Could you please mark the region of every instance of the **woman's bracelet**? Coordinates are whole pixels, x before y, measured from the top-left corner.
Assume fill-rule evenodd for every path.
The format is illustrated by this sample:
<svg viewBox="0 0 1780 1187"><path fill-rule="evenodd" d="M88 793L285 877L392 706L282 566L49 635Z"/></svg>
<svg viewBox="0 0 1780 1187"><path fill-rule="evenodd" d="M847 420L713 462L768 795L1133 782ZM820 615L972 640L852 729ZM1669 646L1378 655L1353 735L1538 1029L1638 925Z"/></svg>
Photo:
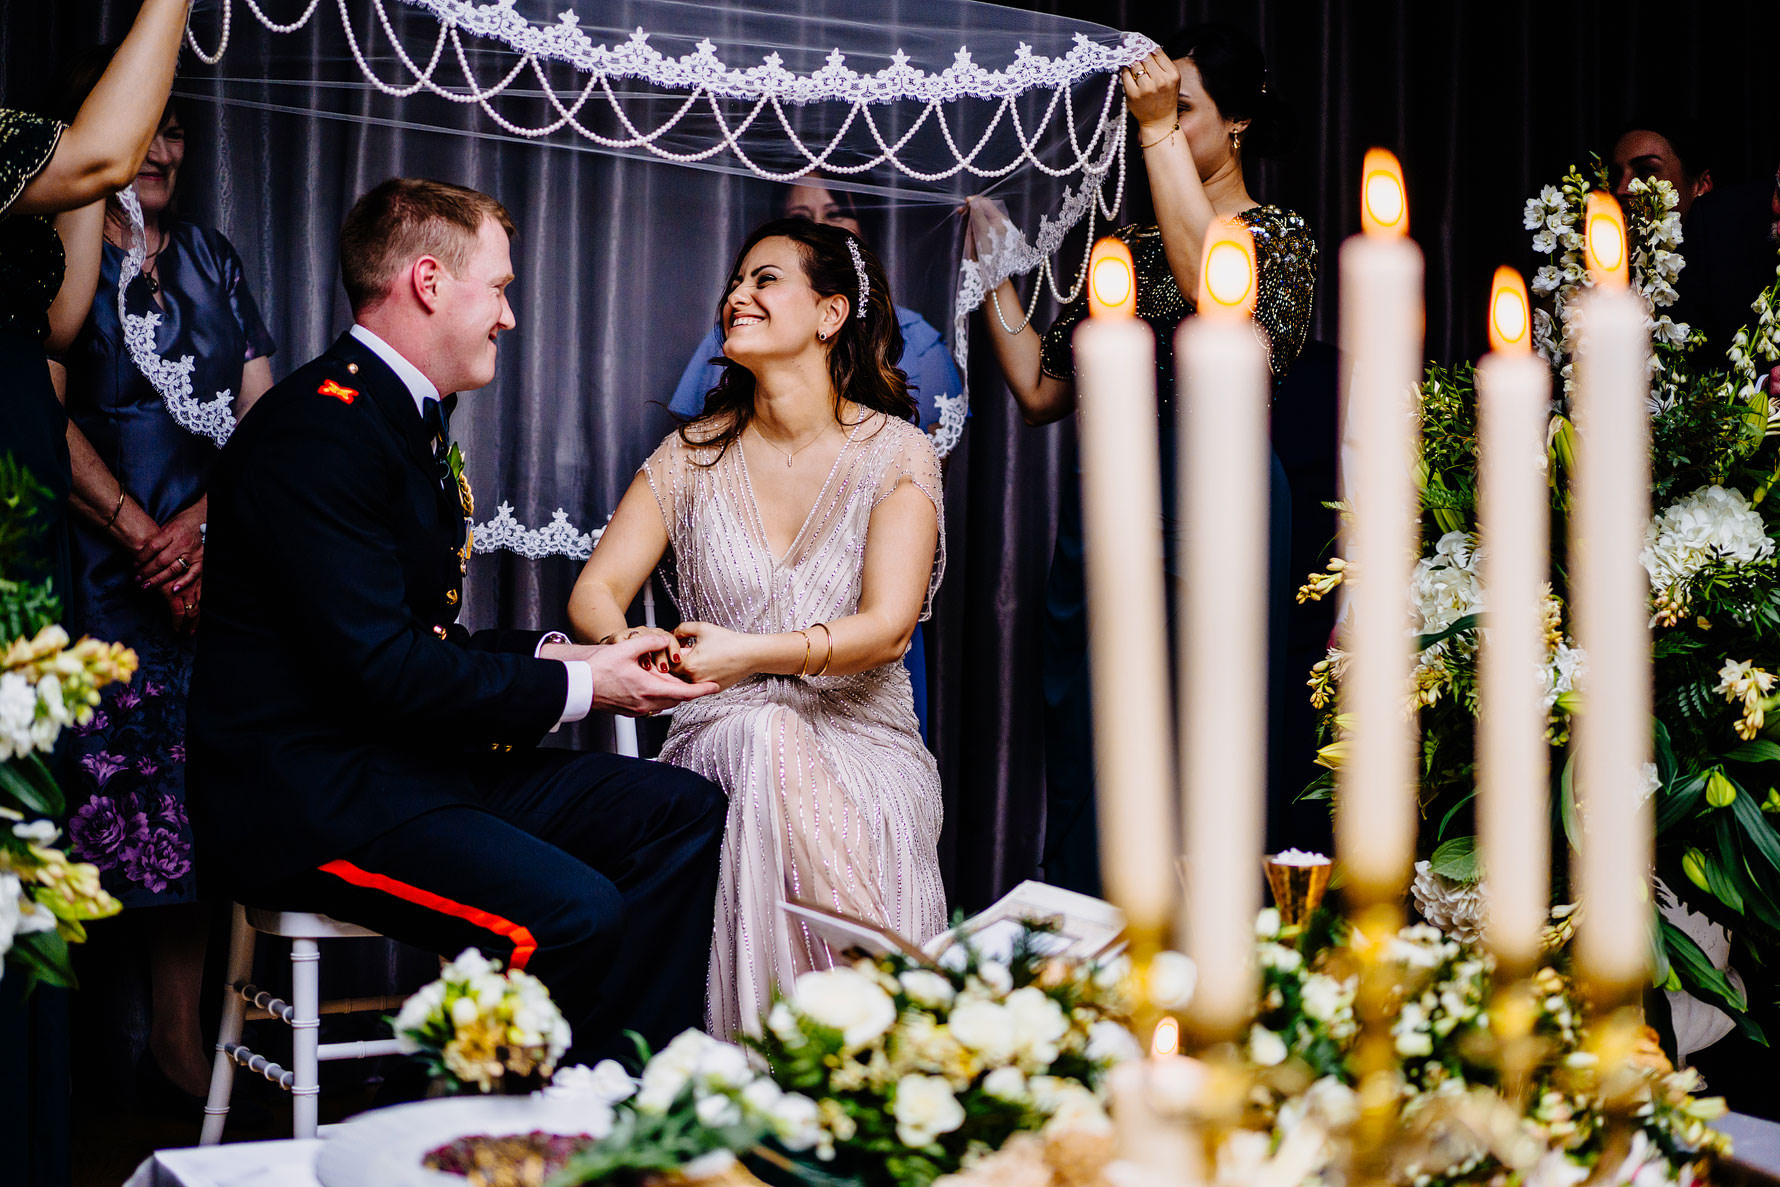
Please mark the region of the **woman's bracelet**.
<svg viewBox="0 0 1780 1187"><path fill-rule="evenodd" d="M1177 118L1169 130L1155 140L1145 143L1140 139L1140 151L1160 145L1182 129Z"/></svg>
<svg viewBox="0 0 1780 1187"><path fill-rule="evenodd" d="M127 493L120 483L118 497L110 516L103 526L103 530L110 530L118 519L127 496Z"/></svg>
<svg viewBox="0 0 1780 1187"><path fill-rule="evenodd" d="M803 637L805 648L803 659L798 672L796 674L799 679L807 675L808 664L811 656L811 641L807 630L799 629L796 633Z"/></svg>
<svg viewBox="0 0 1780 1187"><path fill-rule="evenodd" d="M831 663L834 648L831 631L826 623L817 623L811 628L820 627L824 632L827 643L827 647L823 663L819 669L810 675L817 677L822 676L827 670Z"/></svg>

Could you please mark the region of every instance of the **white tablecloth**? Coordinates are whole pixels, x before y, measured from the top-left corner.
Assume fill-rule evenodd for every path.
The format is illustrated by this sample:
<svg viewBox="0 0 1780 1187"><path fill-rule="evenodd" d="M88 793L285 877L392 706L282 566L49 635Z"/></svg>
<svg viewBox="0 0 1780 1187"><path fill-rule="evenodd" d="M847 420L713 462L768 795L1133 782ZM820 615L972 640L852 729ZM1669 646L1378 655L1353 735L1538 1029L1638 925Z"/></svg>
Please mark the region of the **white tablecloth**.
<svg viewBox="0 0 1780 1187"><path fill-rule="evenodd" d="M173 1149L158 1152L140 1166L124 1187L320 1187L314 1171L316 1157L324 1139L314 1139L225 1144L220 1146ZM1780 1177L1780 1123L1733 1113L1722 1119L1716 1127L1732 1135L1737 1160Z"/></svg>
<svg viewBox="0 0 1780 1187"><path fill-rule="evenodd" d="M235 1143L204 1147L181 1148L158 1151L138 1168L123 1187L318 1187L314 1164L324 1139L313 1139Z"/></svg>

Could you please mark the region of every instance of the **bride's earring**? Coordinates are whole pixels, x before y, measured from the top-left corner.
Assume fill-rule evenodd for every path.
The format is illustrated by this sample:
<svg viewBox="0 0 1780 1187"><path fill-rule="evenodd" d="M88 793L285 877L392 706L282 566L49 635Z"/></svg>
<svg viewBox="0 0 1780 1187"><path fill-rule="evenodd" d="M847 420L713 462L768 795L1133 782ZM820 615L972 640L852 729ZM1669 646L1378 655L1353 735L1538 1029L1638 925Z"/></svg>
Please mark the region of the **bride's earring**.
<svg viewBox="0 0 1780 1187"><path fill-rule="evenodd" d="M818 331L818 338L819 342L826 342L828 338L828 335L826 331Z"/></svg>

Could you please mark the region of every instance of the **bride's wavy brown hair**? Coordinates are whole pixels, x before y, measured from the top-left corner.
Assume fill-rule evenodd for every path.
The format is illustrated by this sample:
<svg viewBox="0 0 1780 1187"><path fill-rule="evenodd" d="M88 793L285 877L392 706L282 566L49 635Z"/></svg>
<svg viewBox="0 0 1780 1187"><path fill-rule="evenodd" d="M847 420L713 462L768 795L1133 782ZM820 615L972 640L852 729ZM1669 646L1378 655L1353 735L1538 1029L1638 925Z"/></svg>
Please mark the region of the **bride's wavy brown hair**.
<svg viewBox="0 0 1780 1187"><path fill-rule="evenodd" d="M843 324L827 344L829 373L836 395L835 416L840 421L839 398L843 397L865 408L907 421L915 415L918 407L909 392L906 373L897 366L905 347L882 264L863 240L842 229L800 218L773 219L754 230L741 246L729 274L733 281L749 252L763 240L783 236L797 245L805 276L819 297L839 295L847 298L849 309ZM707 394L701 415L680 424L678 432L687 445L718 448L713 465L751 422L754 412L755 376L742 365L723 356L721 378ZM848 242L857 243L869 288L865 317L857 316L859 277ZM728 288L716 312L721 327Z"/></svg>

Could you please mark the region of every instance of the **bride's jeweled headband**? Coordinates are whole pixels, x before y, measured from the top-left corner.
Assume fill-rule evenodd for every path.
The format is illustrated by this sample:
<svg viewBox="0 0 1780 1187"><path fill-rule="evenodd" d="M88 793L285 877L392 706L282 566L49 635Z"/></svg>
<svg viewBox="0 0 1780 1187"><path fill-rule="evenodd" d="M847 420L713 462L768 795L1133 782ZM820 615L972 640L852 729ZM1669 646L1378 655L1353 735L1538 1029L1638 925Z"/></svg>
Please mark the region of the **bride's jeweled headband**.
<svg viewBox="0 0 1780 1187"><path fill-rule="evenodd" d="M869 283L865 266L858 239L848 235L846 243L858 276L859 292L855 316L862 319L866 316L869 293Z"/></svg>

